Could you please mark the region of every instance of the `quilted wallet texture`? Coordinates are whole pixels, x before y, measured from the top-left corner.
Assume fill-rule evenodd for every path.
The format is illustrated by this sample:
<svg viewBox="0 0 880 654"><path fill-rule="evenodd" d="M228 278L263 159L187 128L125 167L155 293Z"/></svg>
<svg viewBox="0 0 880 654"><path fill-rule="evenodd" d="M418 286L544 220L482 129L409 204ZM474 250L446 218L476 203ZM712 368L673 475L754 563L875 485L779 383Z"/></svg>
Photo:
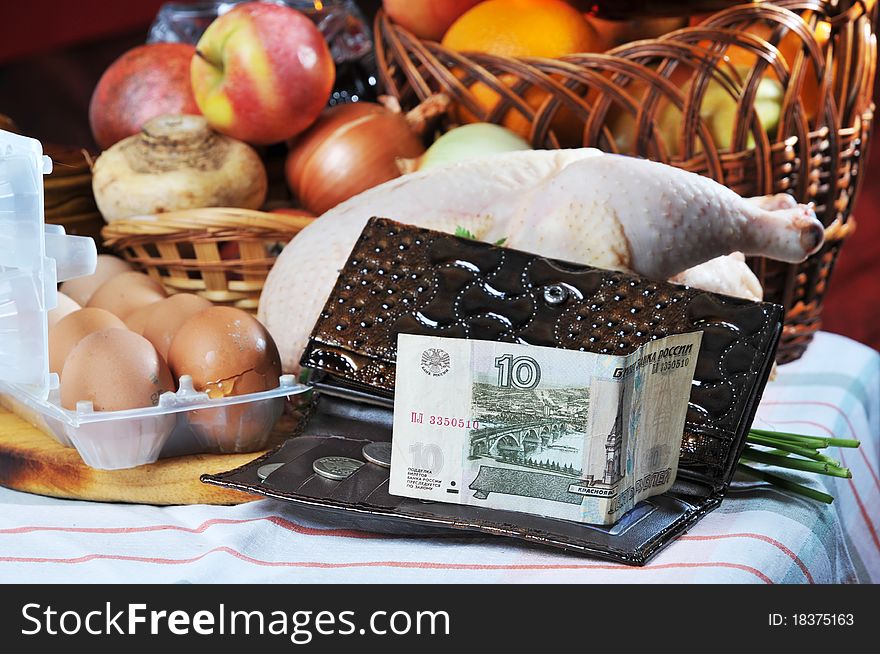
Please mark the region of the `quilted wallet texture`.
<svg viewBox="0 0 880 654"><path fill-rule="evenodd" d="M751 302L627 274L547 259L536 255L374 218L361 234L312 333L301 364L315 370L314 383L318 392L317 410L301 434L259 460L236 470L202 477L204 481L293 502L303 511L327 515L351 528L406 534L464 530L514 537L640 566L707 512L718 506L729 484L772 365L782 325L783 309L775 304ZM595 526L513 512L420 501L392 496L387 492L388 470L367 464L343 482L315 476L310 463L321 456L340 455L361 459L360 449L368 441L390 440L397 334L406 333L505 341L624 355L651 339L700 329L703 334L682 442L678 478L672 490L639 504L613 527ZM285 463L264 482L257 477L256 470L267 463Z"/></svg>

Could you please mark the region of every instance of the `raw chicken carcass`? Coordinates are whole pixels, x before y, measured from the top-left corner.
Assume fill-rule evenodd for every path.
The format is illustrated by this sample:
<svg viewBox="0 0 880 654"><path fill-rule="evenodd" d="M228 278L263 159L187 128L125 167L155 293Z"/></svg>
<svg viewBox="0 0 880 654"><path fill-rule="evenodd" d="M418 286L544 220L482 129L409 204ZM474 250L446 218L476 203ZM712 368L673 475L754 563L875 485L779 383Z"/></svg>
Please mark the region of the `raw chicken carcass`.
<svg viewBox="0 0 880 654"><path fill-rule="evenodd" d="M369 218L379 216L425 228L452 233L460 226L489 243L505 237L507 246L558 259L633 272L655 279L670 279L710 290L754 298L760 296L760 283L740 259L722 256L737 252L792 262L801 261L821 246L825 232L810 207L776 196L748 200L710 179L663 164L586 149L515 152L462 162L400 177L354 197L319 217L287 245L268 276L259 307L259 317L278 343L285 372L296 372L306 340L353 246Z"/></svg>

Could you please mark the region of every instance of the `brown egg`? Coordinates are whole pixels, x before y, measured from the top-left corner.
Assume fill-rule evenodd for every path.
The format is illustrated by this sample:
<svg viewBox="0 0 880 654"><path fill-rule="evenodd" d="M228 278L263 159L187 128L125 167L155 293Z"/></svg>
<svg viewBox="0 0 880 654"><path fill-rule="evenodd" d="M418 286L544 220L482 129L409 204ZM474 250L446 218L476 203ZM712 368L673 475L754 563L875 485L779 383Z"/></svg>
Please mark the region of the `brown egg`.
<svg viewBox="0 0 880 654"><path fill-rule="evenodd" d="M90 334L110 328L125 328L124 324L118 317L103 309L95 308L84 308L70 314L59 321L54 327L50 328L48 335L49 363L51 372L62 373L65 361L69 354L81 340Z"/></svg>
<svg viewBox="0 0 880 654"><path fill-rule="evenodd" d="M100 287L91 297L87 306L102 308L124 319L132 312L137 309L156 302L165 298L167 294L160 283L144 274L136 272L127 272L115 276Z"/></svg>
<svg viewBox="0 0 880 654"><path fill-rule="evenodd" d="M280 357L276 345L266 329L255 317L240 309L216 306L204 310L187 320L177 331L168 353L168 362L174 376L191 375L196 390L207 392L211 397L219 397L264 391L277 387L281 371Z"/></svg>
<svg viewBox="0 0 880 654"><path fill-rule="evenodd" d="M79 304L63 293L59 292L57 296L57 303L56 307L48 312L47 316L48 326L50 331L62 318L82 308Z"/></svg>
<svg viewBox="0 0 880 654"><path fill-rule="evenodd" d="M126 315L124 322L128 329L138 334L142 335L145 327L153 308L159 304L160 301L136 309Z"/></svg>
<svg viewBox="0 0 880 654"><path fill-rule="evenodd" d="M212 307L201 312L188 320L178 331L172 342L168 358L173 374L177 377L186 374L192 376L194 389L206 392L213 398L248 394L272 389L278 387L281 370L280 358L276 345L267 331L253 316L241 310L227 307ZM188 422L202 443L211 450L223 452L241 452L254 451L263 447L277 417L270 403L245 403L211 409L194 410L187 414Z"/></svg>
<svg viewBox="0 0 880 654"><path fill-rule="evenodd" d="M96 271L91 275L77 278L66 281L61 285L60 290L82 306L86 306L94 292L110 279L119 274L132 271L132 265L122 259L111 255L102 254L97 257Z"/></svg>
<svg viewBox="0 0 880 654"><path fill-rule="evenodd" d="M168 354L173 338L184 323L196 314L214 306L211 302L197 295L182 293L166 298L148 307L150 311L146 319L142 333L156 348L159 353L167 360Z"/></svg>
<svg viewBox="0 0 880 654"><path fill-rule="evenodd" d="M174 384L168 367L150 343L144 338L126 329L106 329L89 335L82 339L68 357L63 370L61 386L61 401L64 408L74 410L78 401L91 400L96 411L110 411L155 406L163 392L174 391Z"/></svg>

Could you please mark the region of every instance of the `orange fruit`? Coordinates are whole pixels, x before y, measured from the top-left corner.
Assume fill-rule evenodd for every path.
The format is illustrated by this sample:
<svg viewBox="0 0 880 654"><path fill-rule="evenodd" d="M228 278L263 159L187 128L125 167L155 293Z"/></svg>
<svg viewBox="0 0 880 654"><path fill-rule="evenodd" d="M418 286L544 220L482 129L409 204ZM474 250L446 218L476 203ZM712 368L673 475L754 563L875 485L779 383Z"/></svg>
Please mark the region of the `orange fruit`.
<svg viewBox="0 0 880 654"><path fill-rule="evenodd" d="M808 118L812 120L820 108L820 88L815 68L811 59L807 59L805 65L804 81L801 90L801 99ZM803 45L801 38L794 32L788 31L776 47L790 69ZM749 69L753 67L757 61L757 56L752 50L737 46L730 46L725 53L725 60L735 67ZM824 50L833 35L830 22L819 20L813 29L814 36L820 48ZM746 32L768 41L772 38L774 28L767 24L758 24L747 27ZM768 71L764 75L778 81L774 72ZM809 21L812 17L810 12L806 12L802 15L805 21ZM704 47L708 47L710 43L700 43Z"/></svg>
<svg viewBox="0 0 880 654"><path fill-rule="evenodd" d="M449 29L444 36L442 45L459 52L471 51L482 52L509 57L558 57L572 53L589 51L599 40L596 32L579 12L562 0L489 0L475 6L460 17Z"/></svg>
<svg viewBox="0 0 880 654"><path fill-rule="evenodd" d="M556 58L573 53L601 51L602 39L581 13L562 0L488 0L477 5L463 15L449 28L442 41L443 46L458 52L478 52L513 58L534 57ZM557 111L552 127L561 141L577 140L580 133L579 121L563 108ZM488 113L502 100L498 93L482 83L476 83L469 88L480 106ZM501 124L526 139L530 137L530 121L518 110L512 109L501 119ZM548 92L533 87L522 96L530 108L536 110L547 100ZM463 122L482 122L485 118L477 116L463 107L458 107L458 117ZM512 86L517 79L511 75L503 75L499 77L505 85Z"/></svg>

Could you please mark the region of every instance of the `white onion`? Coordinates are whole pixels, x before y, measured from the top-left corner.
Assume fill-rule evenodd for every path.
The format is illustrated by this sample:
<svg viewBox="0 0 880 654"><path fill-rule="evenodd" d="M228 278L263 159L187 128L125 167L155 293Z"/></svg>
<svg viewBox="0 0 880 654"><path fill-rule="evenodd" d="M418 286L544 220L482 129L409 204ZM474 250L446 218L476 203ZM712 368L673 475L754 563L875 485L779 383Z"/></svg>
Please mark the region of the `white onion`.
<svg viewBox="0 0 880 654"><path fill-rule="evenodd" d="M416 170L424 170L451 163L498 153L531 149L530 145L520 137L506 128L490 123L474 123L458 127L446 133L436 140L419 160L416 166Z"/></svg>

